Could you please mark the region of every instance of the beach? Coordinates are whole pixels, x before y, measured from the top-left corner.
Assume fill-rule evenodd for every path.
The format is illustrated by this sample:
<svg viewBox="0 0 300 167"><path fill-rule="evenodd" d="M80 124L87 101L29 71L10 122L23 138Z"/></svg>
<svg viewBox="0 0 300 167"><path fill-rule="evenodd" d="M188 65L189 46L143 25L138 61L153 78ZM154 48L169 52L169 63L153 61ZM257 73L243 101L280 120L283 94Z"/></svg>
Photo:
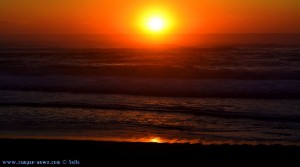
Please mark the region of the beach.
<svg viewBox="0 0 300 167"><path fill-rule="evenodd" d="M300 0L251 1L167 0L160 1L146 0L89 0L85 1L73 0L56 1L52 0L0 0L0 166L85 166L98 167L115 166L119 167L128 166L171 166L196 167L237 165L242 166L261 166L262 162L272 166L281 163L288 167L299 164L300 154Z"/></svg>
<svg viewBox="0 0 300 167"><path fill-rule="evenodd" d="M0 142L1 152L5 152L0 159L2 161L24 160L31 161L60 161L62 164L65 159L69 164L69 160L82 166L97 165L102 165L107 163L111 165L116 165L120 163L130 165L137 165L141 162L146 164L167 163L171 164L184 163L187 165L192 165L192 163L209 163L213 164L221 162L233 163L237 163L241 162L246 163L257 163L266 162L270 164L274 164L278 162L282 162L289 164L298 161L300 151L300 147L292 146L287 146L273 145L269 146L263 145L252 146L248 145L215 145L183 144L144 143L124 142L107 142L87 141L53 140L12 139L1 139Z"/></svg>
<svg viewBox="0 0 300 167"><path fill-rule="evenodd" d="M101 166L104 162L117 163L120 158L128 163L137 163L136 159L157 163L161 160L174 163L178 161L202 163L201 162L235 161L256 162L260 161L271 162L293 162L299 157L300 135L300 75L299 46L283 44L269 45L262 44L250 45L227 45L223 46L218 45L191 47L140 48L44 48L26 47L16 48L4 47L0 49L0 139L1 151L5 153L0 160L58 160L61 164L65 160L78 161L85 165L99 164Z"/></svg>

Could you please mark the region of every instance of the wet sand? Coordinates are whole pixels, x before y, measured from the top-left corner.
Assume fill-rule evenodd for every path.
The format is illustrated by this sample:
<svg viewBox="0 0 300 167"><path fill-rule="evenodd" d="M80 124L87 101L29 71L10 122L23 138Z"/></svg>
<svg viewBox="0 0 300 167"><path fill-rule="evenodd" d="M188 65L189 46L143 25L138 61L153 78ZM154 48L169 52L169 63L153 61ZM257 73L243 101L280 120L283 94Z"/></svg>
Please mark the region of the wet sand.
<svg viewBox="0 0 300 167"><path fill-rule="evenodd" d="M170 164L184 163L187 164L208 162L213 163L225 162L234 163L241 162L245 163L249 162L259 163L262 161L273 164L279 162L283 162L287 164L295 162L299 159L300 151L300 146L289 146L273 145L269 146L263 145L252 146L248 145L211 145L189 144L142 143L118 142L79 141L61 140L14 139L0 139L1 155L0 160L32 161L36 160L51 161L57 161L70 163L74 161L76 167L78 162L81 166L102 165L107 163L114 165L121 163L131 165L135 164L146 165L160 163L162 162ZM144 164L140 164L141 160Z"/></svg>

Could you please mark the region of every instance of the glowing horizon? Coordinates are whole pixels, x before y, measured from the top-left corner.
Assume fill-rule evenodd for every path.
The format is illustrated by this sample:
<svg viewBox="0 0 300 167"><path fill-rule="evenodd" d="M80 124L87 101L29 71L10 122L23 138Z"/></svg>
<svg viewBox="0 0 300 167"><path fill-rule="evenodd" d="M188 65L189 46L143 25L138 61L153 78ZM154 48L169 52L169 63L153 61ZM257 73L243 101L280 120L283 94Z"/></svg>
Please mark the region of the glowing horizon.
<svg viewBox="0 0 300 167"><path fill-rule="evenodd" d="M267 0L262 2L257 0L243 2L236 0L221 0L214 2L208 0L174 1L169 0L159 1L139 1L135 0L131 1L122 0L104 0L100 2L95 0L89 0L85 1L73 0L60 1L56 0L46 0L42 1L34 0L26 0L22 1L14 0L2 0L0 3L0 34L21 34L19 33L48 34L116 34L149 33L145 29L145 18L148 14L157 10L159 17L164 20L164 27L162 28L164 33L300 33L300 16L300 1L296 0L279 0L275 1ZM139 18L143 18L143 28L141 28L141 22Z"/></svg>

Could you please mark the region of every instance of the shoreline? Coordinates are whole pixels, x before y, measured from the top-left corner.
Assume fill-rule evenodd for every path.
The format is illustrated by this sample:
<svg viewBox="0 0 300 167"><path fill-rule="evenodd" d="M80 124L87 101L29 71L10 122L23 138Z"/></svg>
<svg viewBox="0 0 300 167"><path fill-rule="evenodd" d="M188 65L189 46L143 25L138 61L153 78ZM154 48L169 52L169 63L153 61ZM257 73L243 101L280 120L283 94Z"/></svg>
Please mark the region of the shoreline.
<svg viewBox="0 0 300 167"><path fill-rule="evenodd" d="M212 145L190 144L177 144L155 143L112 142L63 140L35 139L0 139L0 146L2 154L0 160L7 160L78 160L82 165L97 164L102 164L106 162L115 163L119 160L125 160L128 164L137 163L137 159L146 161L157 162L163 161L164 162L170 161L170 163L180 162L189 161L187 162L218 161L234 162L243 161L248 162L259 161L272 162L270 163L281 162L287 162L298 161L300 153L300 146L266 145L258 145L254 146L250 145ZM117 161L111 161L111 159L115 159Z"/></svg>

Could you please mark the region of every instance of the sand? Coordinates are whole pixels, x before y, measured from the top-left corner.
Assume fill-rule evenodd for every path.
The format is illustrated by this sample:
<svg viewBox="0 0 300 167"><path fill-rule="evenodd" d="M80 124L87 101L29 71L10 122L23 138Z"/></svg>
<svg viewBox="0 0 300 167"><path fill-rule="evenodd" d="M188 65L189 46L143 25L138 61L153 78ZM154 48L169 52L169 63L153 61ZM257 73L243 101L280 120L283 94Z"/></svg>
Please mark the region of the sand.
<svg viewBox="0 0 300 167"><path fill-rule="evenodd" d="M273 164L280 162L288 163L297 162L300 156L300 146L289 146L273 145L269 146L263 145L252 146L248 145L216 145L182 144L141 143L117 142L80 141L58 140L19 139L1 139L0 142L1 154L0 158L1 162L9 160L24 161L51 161L58 161L61 163L75 163L71 165L87 166L96 165L102 166L107 163L111 165L121 163L124 165L132 165L134 164L143 166L146 164L150 164L154 165L158 163L166 163L171 164L184 163L190 167L193 163L199 163L240 162L260 163L262 161ZM139 160L145 164L140 164Z"/></svg>

